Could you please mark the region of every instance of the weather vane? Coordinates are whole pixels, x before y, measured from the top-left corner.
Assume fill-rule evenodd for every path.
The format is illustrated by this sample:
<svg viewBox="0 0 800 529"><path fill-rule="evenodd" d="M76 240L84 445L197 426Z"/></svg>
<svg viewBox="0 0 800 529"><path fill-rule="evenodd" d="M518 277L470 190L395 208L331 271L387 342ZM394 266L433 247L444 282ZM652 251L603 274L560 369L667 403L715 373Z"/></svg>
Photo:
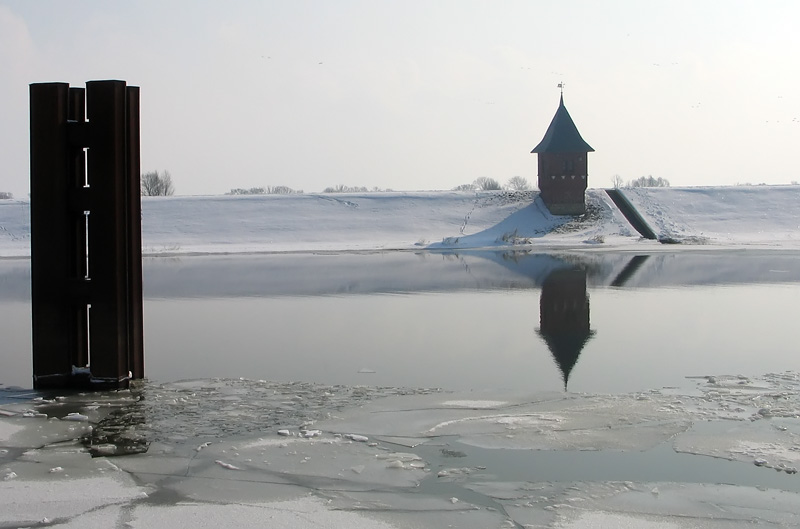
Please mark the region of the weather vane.
<svg viewBox="0 0 800 529"><path fill-rule="evenodd" d="M557 85L560 90L562 95L563 95L564 84L563 81Z"/></svg>

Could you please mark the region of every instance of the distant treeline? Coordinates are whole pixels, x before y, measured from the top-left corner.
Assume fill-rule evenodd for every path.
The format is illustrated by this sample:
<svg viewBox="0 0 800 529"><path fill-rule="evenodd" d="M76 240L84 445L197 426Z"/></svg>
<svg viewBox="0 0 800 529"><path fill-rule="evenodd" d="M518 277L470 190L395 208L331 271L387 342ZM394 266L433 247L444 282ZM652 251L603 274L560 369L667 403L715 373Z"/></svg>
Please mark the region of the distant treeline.
<svg viewBox="0 0 800 529"><path fill-rule="evenodd" d="M666 179L660 177L656 178L651 175L639 177L638 179L629 180L626 184L621 176L617 174L612 177L612 181L615 188L625 187L629 188L652 187L670 187L670 182Z"/></svg>
<svg viewBox="0 0 800 529"><path fill-rule="evenodd" d="M238 188L231 189L226 195L259 195L263 194L278 195L303 194L303 190L295 190L287 186L268 186L266 187L253 187L248 189Z"/></svg>
<svg viewBox="0 0 800 529"><path fill-rule="evenodd" d="M348 186L341 184L332 187L328 187L323 190L323 193L358 193L381 192L391 192L394 190L388 188L384 189L377 187L369 188L362 186Z"/></svg>
<svg viewBox="0 0 800 529"><path fill-rule="evenodd" d="M456 191L493 190L512 190L521 191L530 190L531 186L525 178L518 176L514 176L503 186L496 180L489 177L480 177L471 183L457 186L452 189ZM303 190L295 190L287 186L273 186L231 189L226 195L280 195L303 194ZM362 186L352 186L340 184L322 189L322 193L369 193L394 192L391 188L370 187Z"/></svg>
<svg viewBox="0 0 800 529"><path fill-rule="evenodd" d="M502 190L502 189L518 191L526 191L531 189L530 183L524 178L520 176L514 176L508 180L504 187L495 179L488 177L478 177L473 183L467 184L462 184L452 189L455 191L467 191L480 190L484 191L495 190Z"/></svg>

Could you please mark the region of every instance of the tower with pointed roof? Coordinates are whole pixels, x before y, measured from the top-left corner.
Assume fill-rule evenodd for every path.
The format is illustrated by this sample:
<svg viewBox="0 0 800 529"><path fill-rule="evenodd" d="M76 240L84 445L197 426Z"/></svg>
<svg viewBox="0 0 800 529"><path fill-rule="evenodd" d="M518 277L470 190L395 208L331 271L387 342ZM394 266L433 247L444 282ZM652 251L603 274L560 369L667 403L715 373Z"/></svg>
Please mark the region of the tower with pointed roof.
<svg viewBox="0 0 800 529"><path fill-rule="evenodd" d="M588 178L588 152L594 152L593 148L584 141L565 106L562 92L559 106L542 140L531 152L538 154L538 184L541 198L552 214L561 215L579 215L585 213L585 194Z"/></svg>

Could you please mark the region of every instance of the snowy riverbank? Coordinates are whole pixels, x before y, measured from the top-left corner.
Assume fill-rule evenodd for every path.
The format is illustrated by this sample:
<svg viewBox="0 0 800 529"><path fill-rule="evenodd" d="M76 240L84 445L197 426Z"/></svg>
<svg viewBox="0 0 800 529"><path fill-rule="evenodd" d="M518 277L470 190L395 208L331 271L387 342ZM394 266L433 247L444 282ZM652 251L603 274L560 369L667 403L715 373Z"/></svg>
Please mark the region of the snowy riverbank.
<svg viewBox="0 0 800 529"><path fill-rule="evenodd" d="M591 189L587 193L588 215L582 219L549 215L534 192L440 192L239 196L157 197L143 199L143 250L147 255L327 251L355 251L529 247L544 250L548 248L583 248L658 247L657 243L641 240L603 190ZM672 239L690 246L800 248L800 186L743 186L737 187L624 189L626 195L660 237ZM0 257L25 257L30 255L29 203L18 201L0 201Z"/></svg>

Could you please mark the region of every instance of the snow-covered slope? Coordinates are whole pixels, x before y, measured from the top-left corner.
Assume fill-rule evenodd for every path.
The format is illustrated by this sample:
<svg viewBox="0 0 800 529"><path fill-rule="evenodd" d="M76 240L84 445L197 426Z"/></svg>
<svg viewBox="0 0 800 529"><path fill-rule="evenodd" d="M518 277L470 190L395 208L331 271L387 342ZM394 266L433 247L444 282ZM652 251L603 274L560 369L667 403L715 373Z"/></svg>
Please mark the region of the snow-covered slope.
<svg viewBox="0 0 800 529"><path fill-rule="evenodd" d="M624 193L659 236L672 238L687 243L705 243L717 245L764 245L794 248L800 246L800 186L759 186L625 189Z"/></svg>
<svg viewBox="0 0 800 529"><path fill-rule="evenodd" d="M633 245L642 249L657 249L659 243L641 240L603 190L587 190L588 214L582 218L551 216L535 192L443 192L230 196L156 197L143 199L143 247L145 254L205 254L319 251L371 251L376 250L502 248L521 245L536 248L610 248ZM704 244L728 247L753 245L800 249L800 186L758 186L752 187L625 189L625 194L660 236L691 245ZM30 207L26 201L0 201L0 257L22 257L30 255Z"/></svg>

